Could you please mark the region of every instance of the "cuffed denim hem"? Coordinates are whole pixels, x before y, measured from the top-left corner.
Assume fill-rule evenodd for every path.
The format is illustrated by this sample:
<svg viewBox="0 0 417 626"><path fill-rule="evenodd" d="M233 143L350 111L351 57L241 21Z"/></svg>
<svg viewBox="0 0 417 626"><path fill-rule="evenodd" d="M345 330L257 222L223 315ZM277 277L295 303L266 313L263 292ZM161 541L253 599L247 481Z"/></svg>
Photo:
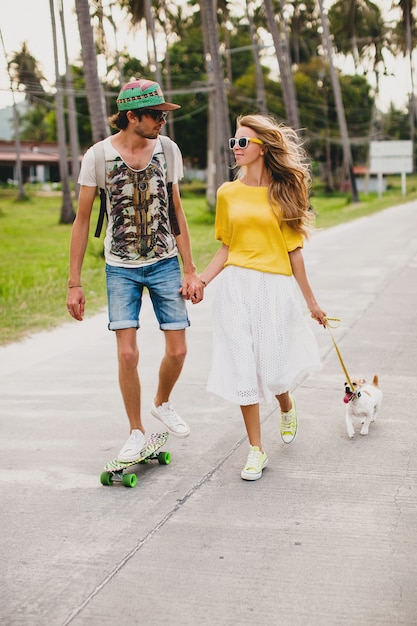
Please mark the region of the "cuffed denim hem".
<svg viewBox="0 0 417 626"><path fill-rule="evenodd" d="M120 330L130 328L134 328L138 329L140 325L138 321L132 320L118 320L120 321L110 322L108 324L108 329L112 331Z"/></svg>
<svg viewBox="0 0 417 626"><path fill-rule="evenodd" d="M164 323L160 325L160 329L163 330L182 330L190 326L190 321L188 320L189 321L174 322L168 323Z"/></svg>

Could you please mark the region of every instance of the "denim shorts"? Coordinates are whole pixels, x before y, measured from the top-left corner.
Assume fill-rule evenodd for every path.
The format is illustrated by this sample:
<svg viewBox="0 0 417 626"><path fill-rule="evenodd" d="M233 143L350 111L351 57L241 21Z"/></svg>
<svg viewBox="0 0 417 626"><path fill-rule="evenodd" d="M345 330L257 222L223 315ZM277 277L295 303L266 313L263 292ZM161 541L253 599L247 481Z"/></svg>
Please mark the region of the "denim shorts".
<svg viewBox="0 0 417 626"><path fill-rule="evenodd" d="M139 268L119 267L106 264L106 274L109 320L108 329L113 330L132 328L139 328L139 318L142 302L142 297L144 286L148 289L155 314L161 330L179 330L187 328L190 324L187 312L186 304L179 290L182 284L182 278L178 258L174 257L166 259Z"/></svg>

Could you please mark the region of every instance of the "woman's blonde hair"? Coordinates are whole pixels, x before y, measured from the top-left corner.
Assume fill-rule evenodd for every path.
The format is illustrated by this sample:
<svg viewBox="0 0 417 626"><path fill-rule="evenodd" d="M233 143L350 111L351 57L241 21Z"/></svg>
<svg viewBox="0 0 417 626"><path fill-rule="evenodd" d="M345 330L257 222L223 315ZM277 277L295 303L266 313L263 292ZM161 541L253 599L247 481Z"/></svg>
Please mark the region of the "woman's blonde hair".
<svg viewBox="0 0 417 626"><path fill-rule="evenodd" d="M268 187L268 195L272 208L279 218L285 220L296 231L307 237L311 230L314 213L311 208L310 203L311 175L310 162L297 133L291 128L278 122L272 117L256 114L240 115L237 121L237 127L250 127L264 143L264 154L265 164L270 175L270 181ZM245 171L244 165L238 172L238 178L243 178Z"/></svg>

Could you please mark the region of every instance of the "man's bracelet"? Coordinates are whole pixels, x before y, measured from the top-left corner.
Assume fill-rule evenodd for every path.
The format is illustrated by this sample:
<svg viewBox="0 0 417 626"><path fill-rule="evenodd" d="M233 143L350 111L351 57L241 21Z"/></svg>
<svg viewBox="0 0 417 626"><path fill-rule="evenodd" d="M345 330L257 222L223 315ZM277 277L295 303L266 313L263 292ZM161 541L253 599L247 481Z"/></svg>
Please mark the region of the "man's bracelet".
<svg viewBox="0 0 417 626"><path fill-rule="evenodd" d="M68 287L69 289L74 288L82 288L82 286L80 285L68 285Z"/></svg>
<svg viewBox="0 0 417 626"><path fill-rule="evenodd" d="M204 280L200 278L200 280L202 283L205 288L207 286L205 281Z"/></svg>

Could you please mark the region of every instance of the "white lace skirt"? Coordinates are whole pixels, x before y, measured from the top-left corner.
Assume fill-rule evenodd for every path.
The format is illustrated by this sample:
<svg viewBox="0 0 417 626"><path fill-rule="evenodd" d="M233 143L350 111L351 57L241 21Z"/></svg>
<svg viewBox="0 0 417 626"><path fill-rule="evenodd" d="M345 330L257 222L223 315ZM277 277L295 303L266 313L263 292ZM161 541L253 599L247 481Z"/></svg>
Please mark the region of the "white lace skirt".
<svg viewBox="0 0 417 626"><path fill-rule="evenodd" d="M319 351L316 340L301 306L301 295L294 277L261 272L228 265L218 276L213 309L213 344L212 365L206 389L238 405L248 405L260 402L271 403L276 395L293 389L305 375L321 368Z"/></svg>

